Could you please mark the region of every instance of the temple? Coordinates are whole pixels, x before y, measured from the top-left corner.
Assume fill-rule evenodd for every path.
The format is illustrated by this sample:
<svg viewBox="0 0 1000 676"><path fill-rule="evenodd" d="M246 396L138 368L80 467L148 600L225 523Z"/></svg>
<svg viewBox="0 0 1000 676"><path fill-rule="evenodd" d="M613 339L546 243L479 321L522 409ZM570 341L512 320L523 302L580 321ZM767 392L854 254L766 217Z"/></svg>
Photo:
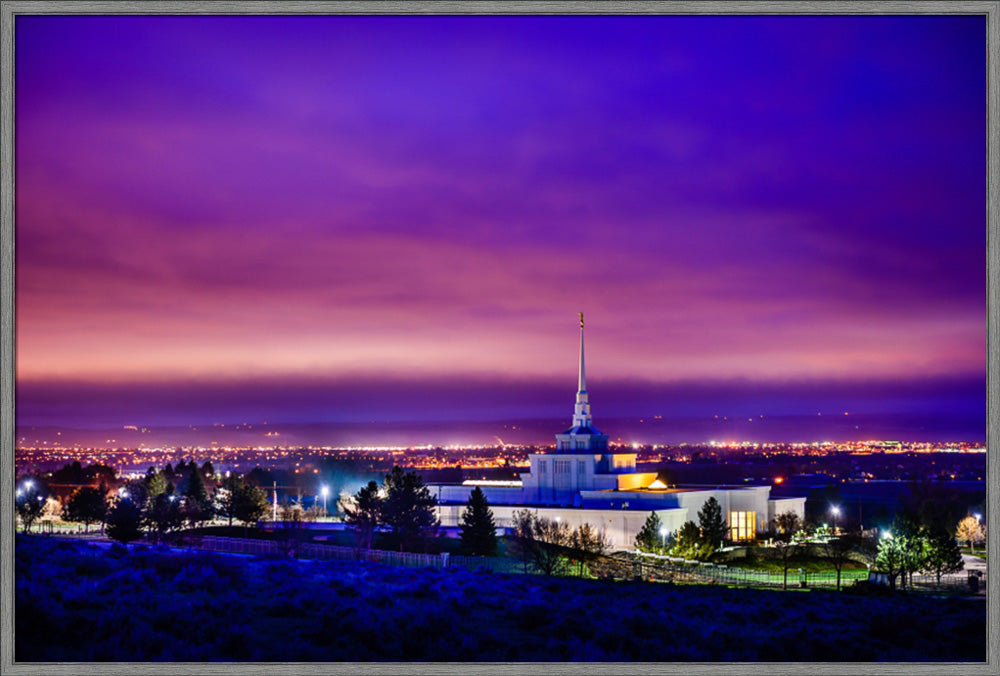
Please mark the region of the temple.
<svg viewBox="0 0 1000 676"><path fill-rule="evenodd" d="M631 548L635 537L651 511L655 511L669 532L679 529L687 520L697 521L697 513L711 496L720 503L730 529L730 539L736 541L752 540L778 514L791 511L804 518L805 497L771 499L769 486L692 486L668 487L658 481L656 472L636 472L637 453L610 449L607 435L598 432L593 423L585 378L583 313L580 313L580 331L577 393L571 425L565 432L556 435L555 452L529 454L530 470L521 474L519 481L466 481L461 484L432 484L428 486L438 498L438 514L442 527L458 526L471 491L477 486L484 492L499 526L509 525L516 510L528 508L545 518L566 521L572 528L587 522L598 530L603 529L615 548Z"/></svg>

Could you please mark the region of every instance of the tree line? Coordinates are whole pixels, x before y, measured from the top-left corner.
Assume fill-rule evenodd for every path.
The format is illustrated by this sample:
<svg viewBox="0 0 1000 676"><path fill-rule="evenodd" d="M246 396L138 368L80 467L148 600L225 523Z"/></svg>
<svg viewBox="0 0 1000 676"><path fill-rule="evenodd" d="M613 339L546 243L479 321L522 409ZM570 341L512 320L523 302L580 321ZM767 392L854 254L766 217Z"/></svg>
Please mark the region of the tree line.
<svg viewBox="0 0 1000 676"><path fill-rule="evenodd" d="M152 466L142 478L125 482L114 492L107 485L108 474L99 472L100 486L80 486L67 498L62 513L66 520L84 524L86 531L94 524L100 524L109 537L123 543L135 541L144 536L155 542L163 542L186 525L194 529L217 516L244 523L244 527L257 523L267 510L266 492L237 475L228 476L216 482L210 461L200 467L194 462L180 462L175 468L169 465L158 471ZM50 493L40 479L26 479L17 490L15 505L25 531L30 532L33 524L41 516L43 507ZM205 478L210 476L215 488L210 491ZM69 472L82 475L77 467L67 466Z"/></svg>

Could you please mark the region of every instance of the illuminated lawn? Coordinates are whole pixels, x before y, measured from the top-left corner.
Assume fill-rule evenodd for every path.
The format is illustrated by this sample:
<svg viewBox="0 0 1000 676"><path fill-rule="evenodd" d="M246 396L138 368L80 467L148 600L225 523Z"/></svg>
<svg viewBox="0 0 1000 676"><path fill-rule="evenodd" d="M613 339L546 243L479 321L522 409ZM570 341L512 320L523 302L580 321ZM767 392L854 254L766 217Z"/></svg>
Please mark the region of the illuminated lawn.
<svg viewBox="0 0 1000 676"><path fill-rule="evenodd" d="M200 553L167 553L137 549L122 555L90 545L18 536L16 547L16 661L136 660L274 660L278 661L459 660L634 660L645 661L770 660L913 660L980 661L985 659L985 604L980 600L857 596L828 591L793 592L554 578L449 570L410 570L370 564L271 561Z"/></svg>

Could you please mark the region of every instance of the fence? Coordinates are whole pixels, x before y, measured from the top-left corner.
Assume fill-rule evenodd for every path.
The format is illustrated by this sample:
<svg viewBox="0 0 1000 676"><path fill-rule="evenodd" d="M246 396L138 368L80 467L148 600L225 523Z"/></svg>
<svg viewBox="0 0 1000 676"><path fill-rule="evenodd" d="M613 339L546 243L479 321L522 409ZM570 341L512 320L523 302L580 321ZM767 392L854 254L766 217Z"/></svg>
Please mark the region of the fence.
<svg viewBox="0 0 1000 676"><path fill-rule="evenodd" d="M405 567L444 567L448 565L448 556L416 553L378 550L369 550L312 543L303 543L210 536L206 536L190 541L189 545L195 548L227 553L258 555L265 556L288 555L300 558L328 560L365 561Z"/></svg>
<svg viewBox="0 0 1000 676"><path fill-rule="evenodd" d="M485 569L501 573L521 573L525 571L524 562L508 557L482 557L439 555L366 549L311 543L208 536L187 539L187 545L193 548L228 553L264 556L289 556L310 559L372 562L402 567L419 568L427 567L444 568L451 566L472 569ZM647 558L630 558L621 555L600 557L588 564L591 574L607 578L774 587L782 587L785 583L785 573L750 569L665 557ZM956 592L970 592L969 574L963 573L942 576L940 583L934 575L915 575L906 583L905 588L923 591ZM836 588L837 580L835 571L809 572L796 568L789 568L787 576L787 586L805 588ZM841 587L869 578L868 570L847 569L841 571ZM977 576L975 589L985 589L985 576ZM902 582L897 579L896 588L903 588Z"/></svg>
<svg viewBox="0 0 1000 676"><path fill-rule="evenodd" d="M745 586L765 586L780 587L785 585L785 574L780 572L757 570L665 557L661 559L634 559L615 557L604 557L591 565L591 571L600 577L607 576L624 579L662 580L682 582L696 582ZM967 592L971 587L967 573L944 575L939 582L935 575L912 575L912 584L907 580L906 588L923 591ZM836 571L810 572L797 568L789 568L787 575L787 586L806 588L835 588L837 583ZM869 570L843 569L840 576L841 586L849 585L858 580L868 580ZM983 579L977 579L976 588L985 588ZM897 589L902 587L901 581L897 580Z"/></svg>

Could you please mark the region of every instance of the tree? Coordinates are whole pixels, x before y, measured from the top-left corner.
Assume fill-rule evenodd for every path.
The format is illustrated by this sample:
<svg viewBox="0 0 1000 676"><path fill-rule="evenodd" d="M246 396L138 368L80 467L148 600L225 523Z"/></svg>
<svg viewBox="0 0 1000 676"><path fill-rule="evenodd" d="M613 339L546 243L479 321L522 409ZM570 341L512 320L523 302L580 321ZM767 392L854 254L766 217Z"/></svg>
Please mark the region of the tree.
<svg viewBox="0 0 1000 676"><path fill-rule="evenodd" d="M214 512L211 499L209 498L202 474L195 462L191 461L189 465L188 475L183 496L183 517L194 527L211 518Z"/></svg>
<svg viewBox="0 0 1000 676"><path fill-rule="evenodd" d="M384 479L385 496L382 507L382 522L390 528L392 541L398 544L400 553L406 548L414 546L423 537L426 549L428 537L437 531L438 521L434 511L437 501L415 472L404 472L400 466L394 466L392 470Z"/></svg>
<svg viewBox="0 0 1000 676"><path fill-rule="evenodd" d="M462 548L467 554L474 555L493 556L496 552L497 546L496 525L486 497L479 486L476 486L471 493L465 510L462 515L461 522L461 532Z"/></svg>
<svg viewBox="0 0 1000 676"><path fill-rule="evenodd" d="M842 570L847 562L851 560L851 555L858 544L858 540L857 536L850 534L844 534L831 539L824 545L825 552L836 571L837 579L836 587L839 591L841 587L841 578Z"/></svg>
<svg viewBox="0 0 1000 676"><path fill-rule="evenodd" d="M699 524L703 542L711 546L713 550L722 546L728 532L728 527L722 516L721 506L715 497L710 497L698 513Z"/></svg>
<svg viewBox="0 0 1000 676"><path fill-rule="evenodd" d="M200 471L201 471L202 476L205 481L212 481L215 477L215 471L213 466L210 460L206 460L203 464Z"/></svg>
<svg viewBox="0 0 1000 676"><path fill-rule="evenodd" d="M305 525L304 520L304 511L300 504L284 502L279 506L281 523L278 527L278 540L284 554L289 558L295 558Z"/></svg>
<svg viewBox="0 0 1000 676"><path fill-rule="evenodd" d="M526 574L533 557L534 550L539 546L534 537L534 514L528 509L516 510L512 515L514 528L513 549L522 563L522 571Z"/></svg>
<svg viewBox="0 0 1000 676"><path fill-rule="evenodd" d="M985 532L979 520L972 516L968 516L959 521L956 531L956 538L961 541L967 542L973 554L975 544L985 540Z"/></svg>
<svg viewBox="0 0 1000 676"><path fill-rule="evenodd" d="M898 514L893 523L892 532L903 555L903 563L901 573L904 587L908 580L912 585L913 573L925 567L927 555L927 537L915 516L905 513Z"/></svg>
<svg viewBox="0 0 1000 676"><path fill-rule="evenodd" d="M584 565L596 560L610 550L611 544L603 530L597 531L588 523L583 523L571 534L570 545L579 561L579 575L582 576Z"/></svg>
<svg viewBox="0 0 1000 676"><path fill-rule="evenodd" d="M265 491L257 487L241 483L235 497L234 515L237 520L243 522L245 531L252 524L256 524L267 510L267 497Z"/></svg>
<svg viewBox="0 0 1000 676"><path fill-rule="evenodd" d="M119 490L119 496L127 498L133 502L140 510L146 509L149 499L149 492L145 479L137 479L126 482Z"/></svg>
<svg viewBox="0 0 1000 676"><path fill-rule="evenodd" d="M568 564L565 550L571 545L571 531L565 522L536 517L532 521L534 540L536 546L532 549L532 564L541 572L547 576L565 574Z"/></svg>
<svg viewBox="0 0 1000 676"><path fill-rule="evenodd" d="M106 531L109 537L125 545L141 537L142 510L131 498L119 497L115 502L108 514Z"/></svg>
<svg viewBox="0 0 1000 676"><path fill-rule="evenodd" d="M643 526L635 537L635 547L641 551L652 552L663 549L664 537L660 532L663 527L660 519L656 511L651 511Z"/></svg>
<svg viewBox="0 0 1000 676"><path fill-rule="evenodd" d="M66 507L66 518L70 521L83 523L88 532L90 523L99 523L103 521L107 512L106 491L105 487L97 488L88 486L77 489L68 500Z"/></svg>
<svg viewBox="0 0 1000 676"><path fill-rule="evenodd" d="M173 492L162 492L151 499L146 511L144 520L148 530L155 542L163 543L168 535L181 527L183 519L178 498Z"/></svg>
<svg viewBox="0 0 1000 676"><path fill-rule="evenodd" d="M217 487L214 493L214 499L218 507L219 514L228 518L228 525L231 529L233 519L236 515L236 510L238 499L238 494L243 486L242 480L239 476L234 474L223 479Z"/></svg>
<svg viewBox="0 0 1000 676"><path fill-rule="evenodd" d="M789 511L777 516L774 521L773 528L776 532L774 545L779 556L783 572L783 589L787 589L787 576L791 561L798 549L798 542L794 536L798 531L793 528L800 522L796 513Z"/></svg>
<svg viewBox="0 0 1000 676"><path fill-rule="evenodd" d="M147 497L151 499L165 492L168 484L166 477L163 473L158 473L151 466L144 477Z"/></svg>
<svg viewBox="0 0 1000 676"><path fill-rule="evenodd" d="M772 522L772 530L778 535L788 535L789 537L800 529L802 525L798 515L792 511L787 511L776 516Z"/></svg>
<svg viewBox="0 0 1000 676"><path fill-rule="evenodd" d="M896 578L901 575L905 575L906 565L906 545L905 538L895 536L887 532L879 542L875 560L876 566L888 575L890 588L895 589Z"/></svg>
<svg viewBox="0 0 1000 676"><path fill-rule="evenodd" d="M524 572L528 572L529 565L545 575L557 575L566 574L568 567L568 555L572 554L573 535L566 523L538 517L528 509L515 511L513 517L515 532L513 546L515 554L521 559Z"/></svg>
<svg viewBox="0 0 1000 676"><path fill-rule="evenodd" d="M363 487L348 501L342 502L341 509L344 514L344 521L356 530L358 537L358 544L359 548L371 549L375 530L381 521L382 499L379 493L379 485L374 481L369 481L368 485Z"/></svg>
<svg viewBox="0 0 1000 676"><path fill-rule="evenodd" d="M956 539L949 534L943 527L933 531L927 541L927 555L925 561L925 570L936 575L937 584L940 585L942 574L959 572L964 569L964 561Z"/></svg>
<svg viewBox="0 0 1000 676"><path fill-rule="evenodd" d="M783 589L787 591L787 577L791 562L798 549L799 544L790 537L787 539L780 539L776 540L774 545L778 553L782 567L783 575Z"/></svg>
<svg viewBox="0 0 1000 676"><path fill-rule="evenodd" d="M686 521L676 533L674 546L671 548L670 553L675 556L679 556L688 559L700 560L707 557L700 529L693 521Z"/></svg>
<svg viewBox="0 0 1000 676"><path fill-rule="evenodd" d="M17 514L21 519L25 533L30 533L32 525L42 514L45 506L45 502L48 492L37 478L30 478L25 480L15 493L15 507Z"/></svg>

